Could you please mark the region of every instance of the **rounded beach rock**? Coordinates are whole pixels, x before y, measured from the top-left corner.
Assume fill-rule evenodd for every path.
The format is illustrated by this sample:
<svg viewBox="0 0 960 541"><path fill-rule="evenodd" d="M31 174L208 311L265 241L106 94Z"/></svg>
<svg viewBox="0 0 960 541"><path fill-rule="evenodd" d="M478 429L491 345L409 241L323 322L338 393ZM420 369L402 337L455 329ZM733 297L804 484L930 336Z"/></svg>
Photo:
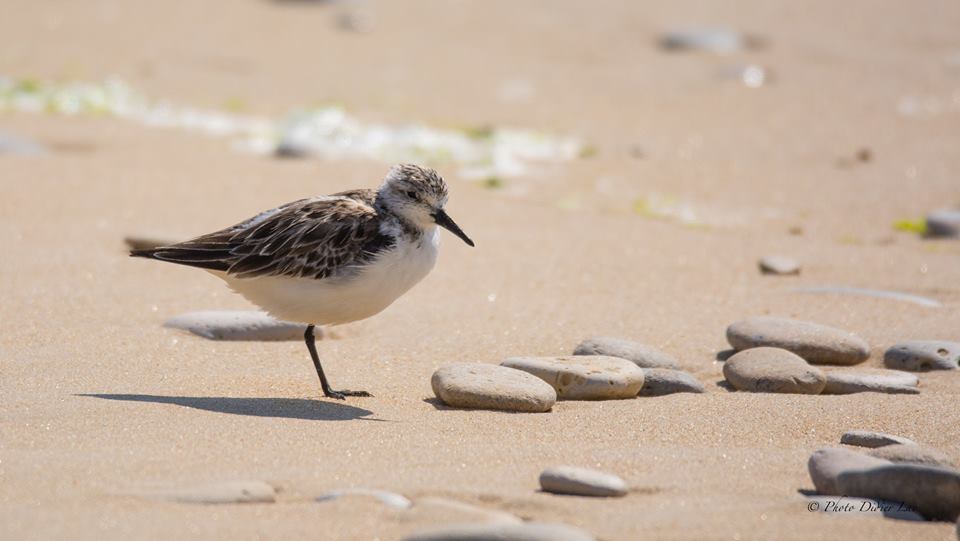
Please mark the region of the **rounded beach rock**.
<svg viewBox="0 0 960 541"><path fill-rule="evenodd" d="M773 347L788 350L798 355L810 363L821 364L853 365L863 362L869 357L870 349L866 342L852 333L839 329L811 322L784 318L762 316L748 318L734 323L727 328L727 340L734 349L739 351L759 347Z"/></svg>
<svg viewBox="0 0 960 541"><path fill-rule="evenodd" d="M951 468L955 467L956 463L947 455L941 451L927 447L914 444L892 444L894 445L883 446L872 450L869 455L888 460L895 463L908 463Z"/></svg>
<svg viewBox="0 0 960 541"><path fill-rule="evenodd" d="M523 412L545 412L551 409L558 396L554 389L539 378L522 371L495 365L476 363L466 363L442 367L435 372L431 379L432 388L437 398L447 405L462 408L499 410Z"/></svg>
<svg viewBox="0 0 960 541"><path fill-rule="evenodd" d="M674 358L655 348L642 344L624 339L609 337L594 337L583 341L575 349L572 355L602 355L616 357L631 361L641 368L659 368L680 369L679 365Z"/></svg>
<svg viewBox="0 0 960 541"><path fill-rule="evenodd" d="M774 393L819 394L826 384L826 377L822 371L810 365L800 357L786 350L768 347L760 347L746 350L735 354L724 363L723 376L735 389L743 391Z"/></svg>
<svg viewBox="0 0 960 541"><path fill-rule="evenodd" d="M916 445L916 442L907 438L884 433L861 430L853 430L845 432L841 437L840 443L853 446L868 448L877 448L892 445Z"/></svg>
<svg viewBox="0 0 960 541"><path fill-rule="evenodd" d="M598 400L631 398L636 397L644 382L643 370L633 363L624 359L606 356L570 356L568 357L515 357L506 359L501 366L524 371L541 379L554 388L559 399L568 400Z"/></svg>
<svg viewBox="0 0 960 541"><path fill-rule="evenodd" d="M690 374L682 371L662 368L645 368L644 373L644 382L638 396L649 397L660 396L677 393L705 393L704 385Z"/></svg>
<svg viewBox="0 0 960 541"><path fill-rule="evenodd" d="M927 215L926 220L927 236L934 237L960 238L960 209L943 209L931 212Z"/></svg>
<svg viewBox="0 0 960 541"><path fill-rule="evenodd" d="M899 343L887 349L884 355L884 363L888 368L911 371L949 370L960 368L960 343L949 341L909 341Z"/></svg>
<svg viewBox="0 0 960 541"><path fill-rule="evenodd" d="M918 387L919 381L915 375L902 371L878 369L859 369L826 370L827 382L822 394L850 394L864 392L877 392L891 394L918 394L920 391Z"/></svg>
<svg viewBox="0 0 960 541"><path fill-rule="evenodd" d="M558 466L545 469L539 476L539 483L543 491L557 494L602 497L619 497L627 494L627 487L625 482L618 476L597 470L570 466Z"/></svg>
<svg viewBox="0 0 960 541"><path fill-rule="evenodd" d="M264 312L256 311L202 311L182 314L169 319L164 323L165 327L185 330L202 337L213 340L236 341L284 341L303 340L306 325L276 320Z"/></svg>
<svg viewBox="0 0 960 541"><path fill-rule="evenodd" d="M773 255L763 257L757 262L760 270L763 274L780 275L796 275L800 274L800 263L792 258L782 256Z"/></svg>
<svg viewBox="0 0 960 541"><path fill-rule="evenodd" d="M838 476L837 485L842 493L849 496L880 499L901 502L930 519L955 521L960 515L960 472L952 469L913 464L893 464L869 469L843 472Z"/></svg>
<svg viewBox="0 0 960 541"><path fill-rule="evenodd" d="M594 541L594 536L580 529L560 523L532 522L525 522L520 524L500 523L475 523L446 526L418 532L404 538L403 541Z"/></svg>
<svg viewBox="0 0 960 541"><path fill-rule="evenodd" d="M846 471L861 470L890 464L889 461L842 448L823 448L815 451L808 460L808 471L817 493L823 495L842 495L837 484L837 479L840 474Z"/></svg>

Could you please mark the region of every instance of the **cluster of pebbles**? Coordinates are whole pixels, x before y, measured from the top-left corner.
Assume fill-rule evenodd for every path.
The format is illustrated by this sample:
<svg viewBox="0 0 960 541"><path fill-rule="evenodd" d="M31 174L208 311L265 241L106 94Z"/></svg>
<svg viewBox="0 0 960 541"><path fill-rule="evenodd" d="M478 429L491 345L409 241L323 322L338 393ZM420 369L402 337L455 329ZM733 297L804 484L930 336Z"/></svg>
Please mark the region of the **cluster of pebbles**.
<svg viewBox="0 0 960 541"><path fill-rule="evenodd" d="M960 343L943 341L909 341L896 344L885 351L884 364L888 369L849 368L868 360L871 349L864 340L847 331L811 322L773 317L755 317L736 322L727 328L727 340L736 352L724 362L723 373L728 384L739 391L810 394L846 394L862 392L877 392L893 394L916 394L920 392L918 376L909 372L957 369L960 364ZM828 370L815 365L835 365Z"/></svg>
<svg viewBox="0 0 960 541"><path fill-rule="evenodd" d="M676 393L703 393L704 385L691 375L682 371L673 358L654 348L622 339L600 337L586 340L576 347L572 355L551 357L511 357L496 365L480 363L463 363L442 367L433 374L431 382L436 397L446 405L459 408L486 409L526 412L545 412L550 410L557 400L598 400L627 399L639 396L657 396Z"/></svg>
<svg viewBox="0 0 960 541"><path fill-rule="evenodd" d="M904 520L918 520L956 521L960 515L960 472L955 461L941 451L923 446L909 439L889 434L857 430L844 433L839 443L849 446L817 449L808 459L808 470L817 495L811 495L808 509L827 513L874 514Z"/></svg>

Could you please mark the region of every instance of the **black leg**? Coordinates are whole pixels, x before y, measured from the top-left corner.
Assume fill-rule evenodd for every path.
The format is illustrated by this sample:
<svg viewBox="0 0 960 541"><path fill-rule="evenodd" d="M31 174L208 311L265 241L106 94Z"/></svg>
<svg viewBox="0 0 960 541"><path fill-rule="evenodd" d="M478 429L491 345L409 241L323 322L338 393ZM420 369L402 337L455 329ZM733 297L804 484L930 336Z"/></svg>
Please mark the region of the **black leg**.
<svg viewBox="0 0 960 541"><path fill-rule="evenodd" d="M368 397L373 396L365 391L355 391L343 390L339 391L333 390L330 386L322 368L318 354L315 346L314 325L307 326L304 336L305 341L320 380L322 389L325 396L332 398L343 400L346 396L355 396Z"/></svg>

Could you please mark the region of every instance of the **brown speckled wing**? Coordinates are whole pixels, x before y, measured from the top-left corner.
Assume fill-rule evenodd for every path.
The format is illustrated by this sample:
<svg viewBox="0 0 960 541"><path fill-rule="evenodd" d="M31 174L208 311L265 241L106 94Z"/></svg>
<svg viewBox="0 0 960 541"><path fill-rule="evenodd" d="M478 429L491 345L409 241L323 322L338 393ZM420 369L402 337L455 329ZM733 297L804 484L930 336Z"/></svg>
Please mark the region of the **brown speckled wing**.
<svg viewBox="0 0 960 541"><path fill-rule="evenodd" d="M226 272L240 278L251 278L265 276L284 276L320 279L348 272L376 257L379 252L392 246L393 238L379 233L379 216L372 205L374 194L370 189L338 193L333 196L300 200L275 208L234 226L181 243L149 250L133 251L133 255Z"/></svg>

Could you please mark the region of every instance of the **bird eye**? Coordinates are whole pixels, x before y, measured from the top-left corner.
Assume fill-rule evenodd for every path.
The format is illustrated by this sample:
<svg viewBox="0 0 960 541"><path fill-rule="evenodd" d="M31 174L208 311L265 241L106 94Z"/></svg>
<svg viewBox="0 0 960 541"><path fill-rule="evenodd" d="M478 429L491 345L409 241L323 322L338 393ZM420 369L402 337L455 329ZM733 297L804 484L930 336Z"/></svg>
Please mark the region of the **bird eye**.
<svg viewBox="0 0 960 541"><path fill-rule="evenodd" d="M417 192L413 191L407 191L406 194L410 199L416 200L418 199L417 194Z"/></svg>

